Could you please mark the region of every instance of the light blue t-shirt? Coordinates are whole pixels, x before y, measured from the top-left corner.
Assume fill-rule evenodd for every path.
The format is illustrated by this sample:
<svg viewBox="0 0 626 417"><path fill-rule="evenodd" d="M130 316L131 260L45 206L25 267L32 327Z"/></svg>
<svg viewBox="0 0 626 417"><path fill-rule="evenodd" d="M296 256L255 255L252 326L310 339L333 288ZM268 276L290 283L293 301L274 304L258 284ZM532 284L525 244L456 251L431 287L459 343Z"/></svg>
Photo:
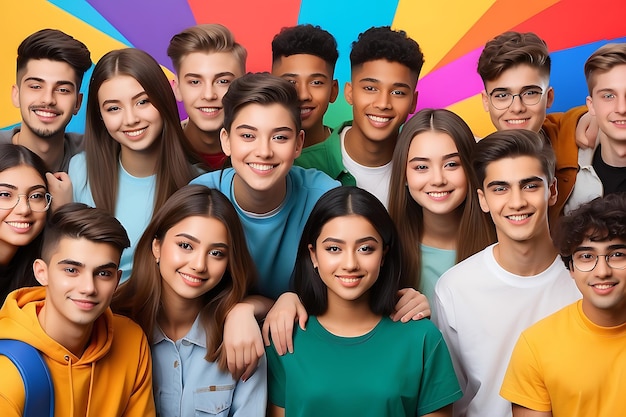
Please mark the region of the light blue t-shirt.
<svg viewBox="0 0 626 417"><path fill-rule="evenodd" d="M115 216L126 229L130 242L130 247L124 250L122 254L120 268L123 272L121 282L128 279L131 272L135 247L146 228L153 214L154 200L156 189L156 175L140 178L130 175L118 162L118 193L115 211ZM87 173L85 152L76 155L71 159L68 173L73 185L73 200L95 207L90 187L87 181Z"/></svg>
<svg viewBox="0 0 626 417"><path fill-rule="evenodd" d="M237 204L234 196L233 181L235 173L233 168L207 173L190 182L217 189L226 195L234 205L241 220L245 233L249 251L255 263L259 276L257 287L258 293L274 300L290 288L290 279L294 267L299 241L305 224L314 205L325 192L342 184L322 172L314 169L305 169L298 167L292 167L286 176L287 186L286 196L279 210L268 216L249 216Z"/></svg>
<svg viewBox="0 0 626 417"><path fill-rule="evenodd" d="M217 363L205 361L206 349L206 334L198 316L189 332L180 340L172 341L156 326L152 342L153 380L154 392L157 415L186 417L205 416L261 417L265 416L267 396L267 368L265 355L260 358L258 367L252 376L245 382L234 380L230 373L221 371Z"/></svg>
<svg viewBox="0 0 626 417"><path fill-rule="evenodd" d="M428 299L431 304L434 296L434 289L437 282L442 274L456 264L456 251L436 248L420 244L421 254L421 275L419 291L423 293Z"/></svg>

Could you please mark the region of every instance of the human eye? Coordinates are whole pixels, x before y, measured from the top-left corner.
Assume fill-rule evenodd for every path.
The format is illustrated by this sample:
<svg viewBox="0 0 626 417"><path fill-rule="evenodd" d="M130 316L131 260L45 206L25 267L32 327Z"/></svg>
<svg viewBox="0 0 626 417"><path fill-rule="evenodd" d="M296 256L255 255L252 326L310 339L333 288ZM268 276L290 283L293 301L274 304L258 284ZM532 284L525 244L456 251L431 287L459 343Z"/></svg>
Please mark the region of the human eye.
<svg viewBox="0 0 626 417"><path fill-rule="evenodd" d="M275 134L272 139L276 141L283 142L288 140L289 138L288 136L281 134Z"/></svg>
<svg viewBox="0 0 626 417"><path fill-rule="evenodd" d="M96 273L97 278L98 277L105 278L110 278L114 276L115 274L110 270L101 270Z"/></svg>
<svg viewBox="0 0 626 417"><path fill-rule="evenodd" d="M328 245L324 247L325 251L332 253L337 253L341 251L341 249L336 245Z"/></svg>
<svg viewBox="0 0 626 417"><path fill-rule="evenodd" d="M186 250L191 250L193 249L190 243L185 241L180 241L182 242L178 242L177 244L181 249Z"/></svg>
<svg viewBox="0 0 626 417"><path fill-rule="evenodd" d="M310 84L314 86L320 86L324 85L324 82L321 80L312 80Z"/></svg>
<svg viewBox="0 0 626 417"><path fill-rule="evenodd" d="M451 160L444 163L444 168L453 169L460 167L461 167L461 165L460 161L455 160Z"/></svg>
<svg viewBox="0 0 626 417"><path fill-rule="evenodd" d="M115 106L110 106L105 108L105 111L108 112L116 112L122 109L118 106L113 105Z"/></svg>
<svg viewBox="0 0 626 417"><path fill-rule="evenodd" d="M368 254L374 252L376 249L373 245L369 244L364 244L358 248L358 252L360 252Z"/></svg>
<svg viewBox="0 0 626 417"><path fill-rule="evenodd" d="M603 93L601 97L605 100L612 100L616 98L616 95L612 93Z"/></svg>
<svg viewBox="0 0 626 417"><path fill-rule="evenodd" d="M369 92L376 92L377 90L374 86L366 85L362 88L366 91Z"/></svg>
<svg viewBox="0 0 626 417"><path fill-rule="evenodd" d="M524 190L534 191L535 190L539 188L540 188L540 184L535 182L530 182L532 183L525 184L523 187Z"/></svg>
<svg viewBox="0 0 626 417"><path fill-rule="evenodd" d="M9 199L12 197L12 193L10 191L6 190L0 190L0 199Z"/></svg>
<svg viewBox="0 0 626 417"><path fill-rule="evenodd" d="M626 251L623 249L619 250L616 250L612 252L609 254L609 258L614 260L623 262L626 261Z"/></svg>
<svg viewBox="0 0 626 417"><path fill-rule="evenodd" d="M209 254L210 256L218 258L224 258L226 255L227 254L223 251L218 249L214 249L209 252Z"/></svg>
<svg viewBox="0 0 626 417"><path fill-rule="evenodd" d="M501 100L503 101L505 100L509 100L511 96L511 93L503 91L499 91L497 92L493 92L491 97L497 100Z"/></svg>
<svg viewBox="0 0 626 417"><path fill-rule="evenodd" d="M40 191L38 191L30 194L28 198L31 200L41 200L45 198L45 193Z"/></svg>
<svg viewBox="0 0 626 417"><path fill-rule="evenodd" d="M242 132L240 135L241 138L247 141L250 141L254 139L255 138L254 134L245 132Z"/></svg>
<svg viewBox="0 0 626 417"><path fill-rule="evenodd" d="M223 79L218 79L216 82L216 84L223 85L227 85L231 83L231 81L230 79L222 78Z"/></svg>
<svg viewBox="0 0 626 417"><path fill-rule="evenodd" d="M142 106L146 105L150 103L150 101L148 98L145 98L138 100L136 104L138 105L136 106Z"/></svg>
<svg viewBox="0 0 626 417"><path fill-rule="evenodd" d="M424 171L428 169L428 166L424 164L416 164L413 166L413 170L418 171Z"/></svg>
<svg viewBox="0 0 626 417"><path fill-rule="evenodd" d="M540 90L529 90L522 93L523 96L531 97L535 97L542 94L542 91Z"/></svg>
<svg viewBox="0 0 626 417"><path fill-rule="evenodd" d="M575 260L582 263L587 263L594 262L596 258L595 254L594 254L590 252L576 252L574 256Z"/></svg>
<svg viewBox="0 0 626 417"><path fill-rule="evenodd" d="M509 189L505 186L503 185L499 185L497 186L493 186L491 189L494 193L501 194L507 191Z"/></svg>
<svg viewBox="0 0 626 417"><path fill-rule="evenodd" d="M400 90L392 90L390 94L392 95L401 96L405 96L408 94L404 91Z"/></svg>
<svg viewBox="0 0 626 417"><path fill-rule="evenodd" d="M64 94L69 94L73 92L74 91L70 88L66 86L64 87L58 87L57 90L59 93Z"/></svg>
<svg viewBox="0 0 626 417"><path fill-rule="evenodd" d="M63 271L69 275L75 275L78 273L78 269L74 267L68 266L63 269Z"/></svg>

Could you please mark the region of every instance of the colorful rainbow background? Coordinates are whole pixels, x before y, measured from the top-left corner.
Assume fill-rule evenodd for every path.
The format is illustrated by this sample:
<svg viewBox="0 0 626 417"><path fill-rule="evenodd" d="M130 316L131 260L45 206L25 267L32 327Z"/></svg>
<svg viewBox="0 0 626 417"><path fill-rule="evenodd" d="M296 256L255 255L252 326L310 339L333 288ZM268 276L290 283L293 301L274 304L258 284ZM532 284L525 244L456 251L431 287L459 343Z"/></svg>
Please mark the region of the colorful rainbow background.
<svg viewBox="0 0 626 417"><path fill-rule="evenodd" d="M626 2L619 0L442 0L231 0L227 1L195 0L6 0L0 7L0 25L3 34L0 51L0 127L10 127L20 122L19 111L11 105L10 91L15 79L15 60L17 45L31 33L45 27L58 28L84 42L90 48L94 62L109 50L130 46L146 50L154 56L171 77L171 63L165 53L170 37L188 26L200 23L219 22L229 27L249 52L248 71L269 71L271 58L271 39L283 27L303 23L317 24L335 35L339 45L340 57L335 74L342 86L349 78L349 54L351 42L368 27L385 25L404 30L421 45L426 61L418 86L419 98L418 107L445 107L459 113L480 137L494 130L480 102L481 81L476 73L476 63L484 42L506 30L533 31L546 40L553 56L552 82L556 99L551 111L563 111L583 103L587 94L582 67L585 60L596 49L606 42L626 42ZM328 111L326 122L332 126L351 118L350 108L344 100L338 100ZM84 127L84 108L72 121L68 131L82 131Z"/></svg>

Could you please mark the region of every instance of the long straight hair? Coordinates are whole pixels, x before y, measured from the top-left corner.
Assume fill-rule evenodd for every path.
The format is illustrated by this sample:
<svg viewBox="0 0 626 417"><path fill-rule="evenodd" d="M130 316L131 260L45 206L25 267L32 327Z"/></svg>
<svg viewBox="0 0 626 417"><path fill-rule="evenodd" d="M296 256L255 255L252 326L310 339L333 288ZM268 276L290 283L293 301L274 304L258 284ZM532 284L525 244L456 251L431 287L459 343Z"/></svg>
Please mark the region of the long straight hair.
<svg viewBox="0 0 626 417"><path fill-rule="evenodd" d="M219 191L199 185L187 185L173 194L154 216L138 243L134 257L133 269L129 280L120 286L112 301L112 307L115 312L130 317L140 325L151 343L158 316L163 314L161 300L163 281L152 251L153 240L163 240L167 231L186 218L196 216L215 218L227 228L229 243L228 266L220 282L203 296L203 306L200 312L200 319L206 333L207 351L205 359L212 362L217 362L222 370L226 370L226 354L222 347L224 324L227 314L235 304L241 302L258 277L248 250L242 225L231 202Z"/></svg>
<svg viewBox="0 0 626 417"><path fill-rule="evenodd" d="M3 303L8 293L15 289L27 286L34 286L39 285L34 276L32 267L33 263L40 255L43 234L41 233L29 243L17 249L9 264L1 268L0 277L0 305ZM47 189L46 173L48 170L44 161L37 155L24 146L9 144L0 144L0 172L19 166L26 166L34 168L42 180Z"/></svg>
<svg viewBox="0 0 626 417"><path fill-rule="evenodd" d="M398 227L403 249L403 265L405 269L403 276L411 281L403 283L419 289L421 278L421 254L420 245L424 221L422 207L412 198L406 185L406 174L409 148L415 136L424 132L440 132L449 135L453 140L458 151L467 181L467 196L461 205L462 211L456 246L456 263L476 253L495 241L495 231L490 218L481 210L476 192L478 186L471 171L471 154L476 143L470 128L457 114L444 109L423 109L414 115L404 126L398 138L393 157L390 190L389 213Z"/></svg>
<svg viewBox="0 0 626 417"><path fill-rule="evenodd" d="M159 152L156 168L156 194L154 200L154 211L161 207L172 193L189 182L194 177L191 163L196 159L181 128L174 94L167 78L157 62L146 52L132 48L111 51L103 56L94 68L89 87L87 104L85 134L85 144L87 168L87 179L96 206L114 214L117 199L118 179L118 161L122 146L110 136L102 119L98 97L98 91L103 83L119 75L126 75L136 79L148 96L152 105L157 109L163 122L163 129L161 135L157 140Z"/></svg>

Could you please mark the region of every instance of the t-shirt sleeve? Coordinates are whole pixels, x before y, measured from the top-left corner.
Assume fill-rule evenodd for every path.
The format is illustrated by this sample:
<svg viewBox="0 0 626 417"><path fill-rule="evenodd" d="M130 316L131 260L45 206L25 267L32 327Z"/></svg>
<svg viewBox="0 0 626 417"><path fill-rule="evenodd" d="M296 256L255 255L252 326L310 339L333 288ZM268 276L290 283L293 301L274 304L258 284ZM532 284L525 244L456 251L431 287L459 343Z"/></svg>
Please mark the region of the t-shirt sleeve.
<svg viewBox="0 0 626 417"><path fill-rule="evenodd" d="M532 410L546 412L551 411L551 404L549 394L545 384L543 375L537 355L530 344L524 331L518 340L512 354L503 382L500 392L501 396L512 403L517 404Z"/></svg>
<svg viewBox="0 0 626 417"><path fill-rule="evenodd" d="M266 347L266 352L268 372L268 399L270 403L285 409L286 376L281 358L276 351L273 341L270 346Z"/></svg>
<svg viewBox="0 0 626 417"><path fill-rule="evenodd" d="M420 416L431 413L452 403L462 397L462 393L455 373L447 346L440 332L433 325L432 328L426 336L424 350L424 369L420 383L419 396L419 402L417 411L417 415Z"/></svg>

